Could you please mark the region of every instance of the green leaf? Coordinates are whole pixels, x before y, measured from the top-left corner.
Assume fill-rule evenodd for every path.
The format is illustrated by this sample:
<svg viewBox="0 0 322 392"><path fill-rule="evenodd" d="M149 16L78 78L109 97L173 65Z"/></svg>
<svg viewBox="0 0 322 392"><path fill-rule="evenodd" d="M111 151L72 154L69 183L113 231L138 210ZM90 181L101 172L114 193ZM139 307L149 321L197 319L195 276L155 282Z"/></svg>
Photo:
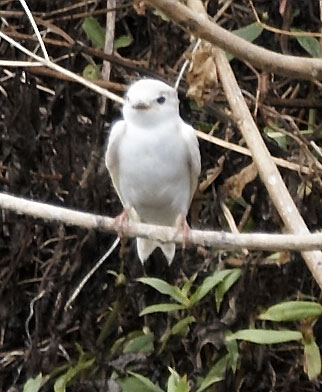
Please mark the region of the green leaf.
<svg viewBox="0 0 322 392"><path fill-rule="evenodd" d="M234 333L229 336L226 336L226 340L228 341L232 339L243 340L258 344L275 344L287 342L292 341L300 341L303 337L302 333L298 331L286 330L282 330L276 331L278 330L256 329L246 329L244 330L240 330Z"/></svg>
<svg viewBox="0 0 322 392"><path fill-rule="evenodd" d="M98 22L95 18L90 16L91 17L86 17L83 22L82 27L83 30L86 34L88 38L92 41L93 45L101 49L104 49L105 43L105 31Z"/></svg>
<svg viewBox="0 0 322 392"><path fill-rule="evenodd" d="M206 133L208 133L214 129L214 134L215 133L217 129L215 128L214 128L214 124L210 122L200 121L202 120L196 120L195 123L195 127L200 130Z"/></svg>
<svg viewBox="0 0 322 392"><path fill-rule="evenodd" d="M133 41L132 37L131 37L127 35L122 35L114 40L114 49L116 50L118 49L127 47L131 45Z"/></svg>
<svg viewBox="0 0 322 392"><path fill-rule="evenodd" d="M296 36L296 40L305 51L309 53L312 57L316 58L320 58L321 57L321 53L320 44L318 39L314 37L304 36ZM291 31L300 32L299 30L295 29L291 29Z"/></svg>
<svg viewBox="0 0 322 392"><path fill-rule="evenodd" d="M145 308L141 311L139 315L142 316L148 314L159 312L167 312L179 310L186 309L186 306L178 304L166 303L162 303L164 304L158 304L149 306Z"/></svg>
<svg viewBox="0 0 322 392"><path fill-rule="evenodd" d="M307 134L306 131L310 132L309 135L312 135L314 132L316 127L316 123L317 119L316 120L317 110L312 108L310 110L309 108L308 125L308 129L306 130L300 131L301 133L304 132Z"/></svg>
<svg viewBox="0 0 322 392"><path fill-rule="evenodd" d="M184 305L189 305L189 301L187 297L182 293L180 289L175 286L169 284L163 280L155 278L146 277L137 279L140 282L148 285L154 288L161 293L170 296L175 300L181 304Z"/></svg>
<svg viewBox="0 0 322 392"><path fill-rule="evenodd" d="M144 353L153 352L154 350L154 344L153 346L154 338L154 334L152 333L147 333L149 334L144 334L140 336L135 337L124 346L123 353Z"/></svg>
<svg viewBox="0 0 322 392"><path fill-rule="evenodd" d="M40 372L35 378L29 378L26 383L25 383L23 388L23 392L38 392L41 387L43 384L48 378L46 375L44 378Z"/></svg>
<svg viewBox="0 0 322 392"><path fill-rule="evenodd" d="M247 40L248 42L252 42L262 33L263 29L263 28L259 23L255 22L253 23L236 30L232 31L232 33L243 39ZM229 62L230 61L234 58L234 56L228 53L226 53Z"/></svg>
<svg viewBox="0 0 322 392"><path fill-rule="evenodd" d="M304 344L304 369L308 376L310 380L312 380L316 378L320 375L321 371L321 357L320 353L319 348L316 343L314 338L312 336L312 338L309 342Z"/></svg>
<svg viewBox="0 0 322 392"><path fill-rule="evenodd" d="M322 307L319 303L315 302L305 301L290 301L275 305L269 308L264 312L257 317L262 320L279 321L292 321L301 320L309 318L316 318L322 315Z"/></svg>
<svg viewBox="0 0 322 392"><path fill-rule="evenodd" d="M228 352L229 357L229 361L231 369L232 369L233 373L235 373L237 369L239 359L240 355L239 357L238 345L236 340L230 340L226 339L226 348ZM231 336L231 331L226 331L225 336Z"/></svg>
<svg viewBox="0 0 322 392"><path fill-rule="evenodd" d="M115 354L117 350L118 350L120 346L122 346L126 339L125 337L122 337L118 339L114 341L114 342L110 348L109 347L109 352L111 355Z"/></svg>
<svg viewBox="0 0 322 392"><path fill-rule="evenodd" d="M280 147L284 150L286 150L288 145L288 138L281 130L281 132L267 126L265 127L264 128L264 132L265 132L267 136L274 140L278 145Z"/></svg>
<svg viewBox="0 0 322 392"><path fill-rule="evenodd" d="M160 17L163 21L168 22L169 22L169 18L167 17L165 13L158 9L156 9L152 11L153 14Z"/></svg>
<svg viewBox="0 0 322 392"><path fill-rule="evenodd" d="M201 392L208 388L210 386L225 379L225 376L229 361L229 355L227 354L216 362L215 364L210 370L206 376L201 383L199 388L198 388L196 392Z"/></svg>
<svg viewBox="0 0 322 392"><path fill-rule="evenodd" d="M116 379L117 383L120 385L122 392L158 392L153 388L155 384L152 384L152 387L147 386L141 381L136 378L132 376L127 376L125 377Z"/></svg>
<svg viewBox="0 0 322 392"><path fill-rule="evenodd" d="M85 78L93 80L98 80L100 77L100 72L99 67L93 64L87 64L83 70L82 75Z"/></svg>
<svg viewBox="0 0 322 392"><path fill-rule="evenodd" d="M168 368L171 373L170 378L169 376L168 383L167 392L188 392L190 389L187 381L187 377L186 376L180 377L178 373L173 369L169 367L170 368Z"/></svg>
<svg viewBox="0 0 322 392"><path fill-rule="evenodd" d="M133 377L127 377L123 379L118 379L117 382L120 383L123 392L163 392L163 390L153 383L147 378L139 374L134 372L128 371L128 373Z"/></svg>
<svg viewBox="0 0 322 392"><path fill-rule="evenodd" d="M57 392L65 392L68 384L71 381L82 371L91 367L95 361L95 358L85 361L81 359L80 360L76 365L70 367L67 371L67 372L60 376L55 382L54 387L54 391Z"/></svg>
<svg viewBox="0 0 322 392"><path fill-rule="evenodd" d="M190 298L190 302L189 306L192 306L198 302L207 295L209 291L210 291L231 273L232 269L229 270L215 271L212 275L206 278L205 279L202 284L198 287L194 293Z"/></svg>
<svg viewBox="0 0 322 392"><path fill-rule="evenodd" d="M216 305L217 311L219 311L221 303L225 294L234 284L240 277L241 275L241 269L233 269L230 274L225 277L222 282L219 283L216 289L215 293Z"/></svg>
<svg viewBox="0 0 322 392"><path fill-rule="evenodd" d="M248 41L249 42L253 42L256 38L260 36L263 30L263 28L259 23L255 22L248 25L238 29L232 31L233 34Z"/></svg>
<svg viewBox="0 0 322 392"><path fill-rule="evenodd" d="M194 322L196 322L196 319L192 316L188 316L176 323L171 329L171 333L172 335L179 334L184 331L186 330L187 326Z"/></svg>
<svg viewBox="0 0 322 392"><path fill-rule="evenodd" d="M191 287L197 276L197 273L193 274L190 278L190 279L187 280L181 290L181 291L183 294L183 295L187 296L191 288Z"/></svg>

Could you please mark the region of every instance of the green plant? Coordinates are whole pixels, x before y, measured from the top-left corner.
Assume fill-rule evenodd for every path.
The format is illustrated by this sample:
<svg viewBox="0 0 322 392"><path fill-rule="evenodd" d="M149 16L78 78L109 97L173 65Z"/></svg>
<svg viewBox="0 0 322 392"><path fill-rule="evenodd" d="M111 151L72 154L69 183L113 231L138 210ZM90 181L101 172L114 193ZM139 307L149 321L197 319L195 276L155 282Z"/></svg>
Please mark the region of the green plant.
<svg viewBox="0 0 322 392"><path fill-rule="evenodd" d="M90 16L85 18L82 25L83 30L91 41L93 45L103 50L105 45L105 31L98 21L94 17ZM133 38L128 35L122 35L114 40L114 49L117 50L121 48L127 47L132 44Z"/></svg>
<svg viewBox="0 0 322 392"><path fill-rule="evenodd" d="M127 376L122 378L117 379L117 381L121 386L123 392L164 392L166 391L162 389L157 385L153 383L147 378L137 373L129 371ZM173 369L169 367L170 375L167 382L167 387L166 392L184 392L189 392L190 389L186 374L185 376L181 376Z"/></svg>
<svg viewBox="0 0 322 392"><path fill-rule="evenodd" d="M321 356L317 345L315 339L313 331L313 326L316 321L322 314L322 307L318 302L302 301L290 301L277 304L269 308L258 316L259 320L278 322L301 322L297 330L279 329L248 329L240 330L232 334L226 336L226 341L238 340L242 340L258 344L273 344L284 343L292 341L297 341L302 345L304 352L304 369L310 380L315 379L321 372Z"/></svg>
<svg viewBox="0 0 322 392"><path fill-rule="evenodd" d="M88 38L92 43L96 47L104 51L105 43L105 31L103 27L99 23L96 18L90 16L85 18L82 24L82 28ZM100 75L100 71L102 66L94 63L94 60L91 60L91 63L87 64L84 68L82 73L83 77L95 80L99 79ZM113 48L117 51L119 49L127 47L131 45L133 41L132 37L129 35L121 35L114 40Z"/></svg>
<svg viewBox="0 0 322 392"><path fill-rule="evenodd" d="M168 312L178 310L189 310L196 305L212 290L217 287L216 292L216 299L217 309L218 311L224 295L239 278L241 274L241 270L237 268L228 270L216 271L211 275L205 278L203 282L199 285L195 291L190 295L190 291L193 283L196 278L195 274L185 283L181 289L160 279L147 277L139 278L138 281L152 287L161 293L169 296L177 303L165 303L153 305L147 307L141 311L140 316L157 312Z"/></svg>

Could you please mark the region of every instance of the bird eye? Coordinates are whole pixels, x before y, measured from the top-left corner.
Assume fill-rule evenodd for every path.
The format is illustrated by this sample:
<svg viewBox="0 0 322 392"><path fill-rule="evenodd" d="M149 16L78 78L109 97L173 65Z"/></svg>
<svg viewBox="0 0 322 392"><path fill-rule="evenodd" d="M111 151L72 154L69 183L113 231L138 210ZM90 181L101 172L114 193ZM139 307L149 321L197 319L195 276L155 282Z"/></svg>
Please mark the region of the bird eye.
<svg viewBox="0 0 322 392"><path fill-rule="evenodd" d="M161 97L158 97L156 101L160 104L163 104L166 100L167 99L163 96L159 96Z"/></svg>

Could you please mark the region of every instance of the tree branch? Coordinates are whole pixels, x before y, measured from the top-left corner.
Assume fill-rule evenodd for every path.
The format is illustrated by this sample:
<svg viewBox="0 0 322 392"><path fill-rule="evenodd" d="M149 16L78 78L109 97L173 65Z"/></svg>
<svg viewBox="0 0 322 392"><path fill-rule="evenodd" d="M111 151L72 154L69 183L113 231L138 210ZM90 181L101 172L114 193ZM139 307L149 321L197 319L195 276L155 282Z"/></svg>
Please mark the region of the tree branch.
<svg viewBox="0 0 322 392"><path fill-rule="evenodd" d="M220 231L211 231L191 230L191 235L188 239L188 243L197 245L217 247L221 249L229 250L246 248L251 249L275 251L278 250L294 250L298 251L303 250L322 249L322 233L306 234L301 235L281 234L266 234L262 233L242 234L234 234ZM14 212L20 214L25 214L37 218L50 221L58 221L67 225L71 225L89 229L94 229L106 232L116 233L117 229L114 218L83 212L26 199L3 193L0 193L0 207ZM139 237L148 238L165 242L174 242L182 245L183 238L183 234L174 227L157 226L140 223L129 222L124 229L124 235L128 237Z"/></svg>
<svg viewBox="0 0 322 392"><path fill-rule="evenodd" d="M210 17L206 14L196 12L190 9L178 1L170 0L145 0L145 2L159 9L184 30L197 37L204 39L209 42L230 53L241 60L246 61L255 66L265 71L293 78L306 79L312 80L315 79L322 80L322 59L317 59L280 54L260 47L245 40L224 29L215 23L211 21Z"/></svg>

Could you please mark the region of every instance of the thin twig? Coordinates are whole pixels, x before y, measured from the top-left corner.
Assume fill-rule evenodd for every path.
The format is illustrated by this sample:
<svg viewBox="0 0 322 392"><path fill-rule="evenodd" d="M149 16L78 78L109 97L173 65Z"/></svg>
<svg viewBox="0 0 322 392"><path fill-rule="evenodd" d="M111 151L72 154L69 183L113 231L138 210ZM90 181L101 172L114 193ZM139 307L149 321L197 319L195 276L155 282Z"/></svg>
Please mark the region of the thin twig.
<svg viewBox="0 0 322 392"><path fill-rule="evenodd" d="M201 131L196 130L196 135L197 133L198 138L202 139L214 144L230 150L248 156L252 156L250 150L246 148L219 138L208 134ZM304 174L312 174L313 172L309 167L300 165L296 163L287 161L281 158L276 157L272 157L273 161L279 166L298 172L302 172Z"/></svg>
<svg viewBox="0 0 322 392"><path fill-rule="evenodd" d="M34 306L35 302L42 298L44 296L45 292L45 290L42 290L36 297L31 300L29 305L30 311L28 316L25 322L25 329L30 347L32 344L31 336L29 330L29 324L34 314Z"/></svg>
<svg viewBox="0 0 322 392"><path fill-rule="evenodd" d="M49 60L47 60L35 54L26 48L22 45L12 39L4 33L0 31L0 36L12 45L21 51L47 67L55 70L67 76L81 84L102 95L121 104L125 101L117 95L112 93L109 91L98 86L82 77L56 64Z"/></svg>
<svg viewBox="0 0 322 392"><path fill-rule="evenodd" d="M66 303L64 310L67 311L75 300L85 285L91 277L104 262L112 253L119 243L121 238L117 237L116 239L108 250L98 261L94 266L85 276L82 280Z"/></svg>
<svg viewBox="0 0 322 392"><path fill-rule="evenodd" d="M47 61L49 61L49 57L45 46L43 40L41 36L37 25L34 19L32 14L29 9L29 8L26 3L25 0L19 0L21 4L24 9L25 13L26 13L33 28L40 45L41 48L45 59Z"/></svg>
<svg viewBox="0 0 322 392"><path fill-rule="evenodd" d="M188 59L186 59L180 70L179 74L176 81L174 88L177 90L179 86L181 80L186 69L190 62L190 60ZM197 39L191 52L191 55L195 53L199 46L201 42L201 40L199 39Z"/></svg>
<svg viewBox="0 0 322 392"><path fill-rule="evenodd" d="M0 66L3 67L38 67L44 65L40 62L30 61L25 61L7 60L0 60Z"/></svg>
<svg viewBox="0 0 322 392"><path fill-rule="evenodd" d="M264 29L272 32L277 34L294 37L316 37L321 38L322 34L318 32L314 32L296 31L290 31L284 30L271 26L270 26L265 23L261 21L255 8L252 1L249 1L251 7L255 18L257 23L263 27Z"/></svg>
<svg viewBox="0 0 322 392"><path fill-rule="evenodd" d="M311 141L310 144L315 151L319 156L321 159L322 157L322 151L321 147L317 146L317 144L313 141Z"/></svg>
<svg viewBox="0 0 322 392"><path fill-rule="evenodd" d="M105 38L104 53L111 55L113 54L115 34L115 26L116 12L114 11L106 14L105 34ZM109 81L111 72L111 62L104 60L101 73L103 81ZM100 113L103 115L106 109L106 98L102 96L101 102ZM116 0L106 0L107 4L107 8L115 8L116 4Z"/></svg>

